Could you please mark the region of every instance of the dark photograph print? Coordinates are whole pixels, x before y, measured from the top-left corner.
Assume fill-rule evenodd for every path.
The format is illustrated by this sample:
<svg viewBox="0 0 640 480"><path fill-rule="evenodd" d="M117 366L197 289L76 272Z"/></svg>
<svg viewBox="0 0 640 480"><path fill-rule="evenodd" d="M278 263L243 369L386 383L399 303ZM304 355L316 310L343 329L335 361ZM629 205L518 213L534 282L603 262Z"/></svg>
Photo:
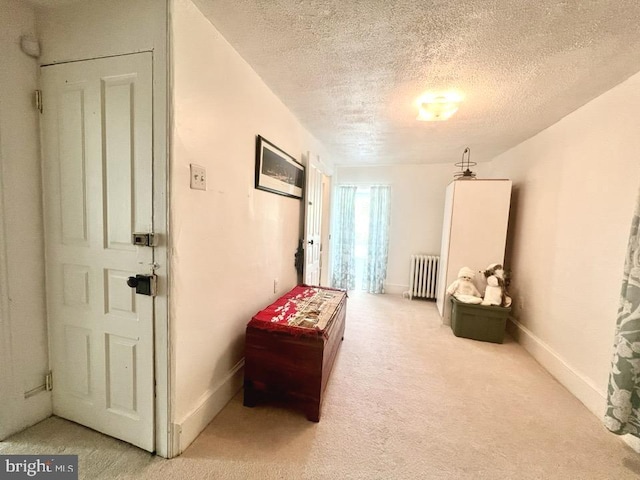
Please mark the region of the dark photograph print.
<svg viewBox="0 0 640 480"><path fill-rule="evenodd" d="M300 199L302 196L304 181L304 166L296 161L295 159L258 134L256 144L256 179L255 188L275 193Z"/></svg>

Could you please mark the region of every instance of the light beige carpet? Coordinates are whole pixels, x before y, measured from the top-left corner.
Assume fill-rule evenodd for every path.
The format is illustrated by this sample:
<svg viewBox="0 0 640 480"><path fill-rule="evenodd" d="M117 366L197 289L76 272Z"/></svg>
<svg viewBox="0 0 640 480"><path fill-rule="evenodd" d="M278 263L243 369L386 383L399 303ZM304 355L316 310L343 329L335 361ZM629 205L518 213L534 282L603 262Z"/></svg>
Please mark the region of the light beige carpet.
<svg viewBox="0 0 640 480"><path fill-rule="evenodd" d="M64 420L52 417L0 444L0 454L79 453L81 479L332 479L636 479L640 477L640 455L604 429L599 420L533 360L520 346L509 339L501 345L456 338L448 327L442 326L433 303L403 299L398 296L354 293L349 298L345 337L329 383L319 425L307 421L302 413L279 406L262 405L252 409L242 407L242 393L235 397L179 459L164 460Z"/></svg>

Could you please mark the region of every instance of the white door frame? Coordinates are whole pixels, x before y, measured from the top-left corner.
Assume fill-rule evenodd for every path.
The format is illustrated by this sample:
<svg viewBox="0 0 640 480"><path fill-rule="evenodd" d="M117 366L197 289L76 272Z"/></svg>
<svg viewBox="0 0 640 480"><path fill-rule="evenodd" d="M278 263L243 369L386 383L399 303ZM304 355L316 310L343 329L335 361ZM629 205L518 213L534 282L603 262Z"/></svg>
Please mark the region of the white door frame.
<svg viewBox="0 0 640 480"><path fill-rule="evenodd" d="M153 221L156 238L155 255L157 282L157 294L155 298L154 313L155 425L155 454L169 459L178 455L171 422L175 395L174 390L174 377L172 373L172 341L169 320L169 263L168 192L170 139L169 128L171 124L169 117L170 92L168 90L168 71L167 62L157 57L152 50L143 50L151 53L153 58L152 70L153 74L152 86L153 90L152 104L153 110ZM73 62L93 60L107 57L128 55L129 54L102 56L71 61ZM42 163L44 159L41 154L41 169L44 170ZM62 64L71 62L58 62L54 64ZM0 248L5 246L0 242Z"/></svg>
<svg viewBox="0 0 640 480"><path fill-rule="evenodd" d="M172 427L173 411L175 401L173 343L171 321L169 314L170 269L169 204L169 191L171 139L172 112L169 107L171 103L171 93L168 86L170 77L169 52L167 56L153 57L153 146L154 152L153 175L153 215L154 231L158 237L155 253L159 267L155 272L158 277L158 294L155 300L154 330L155 334L154 345L156 393L156 454L166 458L173 458L180 453L174 439L176 435ZM168 42L170 35L170 28L166 28Z"/></svg>
<svg viewBox="0 0 640 480"><path fill-rule="evenodd" d="M158 294L155 299L154 332L155 381L156 389L155 411L156 419L156 455L171 459L179 454L173 439L174 433L171 427L175 397L173 367L174 363L169 311L170 271L169 216L169 190L170 142L171 136L169 128L172 124L169 107L171 99L169 88L169 54L163 57L153 56L153 147L154 151L153 174L153 217L154 231L158 239L155 249L155 257L159 267L155 272L158 277ZM166 36L170 35L169 28Z"/></svg>

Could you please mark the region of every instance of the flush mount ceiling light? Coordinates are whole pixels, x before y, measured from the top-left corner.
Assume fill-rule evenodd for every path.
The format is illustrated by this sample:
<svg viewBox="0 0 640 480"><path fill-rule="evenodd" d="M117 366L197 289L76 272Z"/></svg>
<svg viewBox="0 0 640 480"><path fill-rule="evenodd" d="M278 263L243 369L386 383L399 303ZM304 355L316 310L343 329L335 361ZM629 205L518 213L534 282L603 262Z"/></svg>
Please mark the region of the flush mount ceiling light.
<svg viewBox="0 0 640 480"><path fill-rule="evenodd" d="M453 92L439 94L429 93L423 95L417 100L418 110L417 120L422 121L443 121L448 119L457 112L459 105L462 100L462 95Z"/></svg>

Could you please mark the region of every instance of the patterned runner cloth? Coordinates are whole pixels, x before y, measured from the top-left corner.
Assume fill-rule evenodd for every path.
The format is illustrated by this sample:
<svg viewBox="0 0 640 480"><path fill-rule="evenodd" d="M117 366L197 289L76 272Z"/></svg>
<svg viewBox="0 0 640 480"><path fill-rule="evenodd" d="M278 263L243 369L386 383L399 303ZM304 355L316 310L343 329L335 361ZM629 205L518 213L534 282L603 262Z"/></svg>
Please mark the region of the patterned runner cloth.
<svg viewBox="0 0 640 480"><path fill-rule="evenodd" d="M248 324L252 327L269 330L287 331L295 335L320 334L328 327L339 304L346 295L345 291L301 285L295 287L272 304L256 314Z"/></svg>

